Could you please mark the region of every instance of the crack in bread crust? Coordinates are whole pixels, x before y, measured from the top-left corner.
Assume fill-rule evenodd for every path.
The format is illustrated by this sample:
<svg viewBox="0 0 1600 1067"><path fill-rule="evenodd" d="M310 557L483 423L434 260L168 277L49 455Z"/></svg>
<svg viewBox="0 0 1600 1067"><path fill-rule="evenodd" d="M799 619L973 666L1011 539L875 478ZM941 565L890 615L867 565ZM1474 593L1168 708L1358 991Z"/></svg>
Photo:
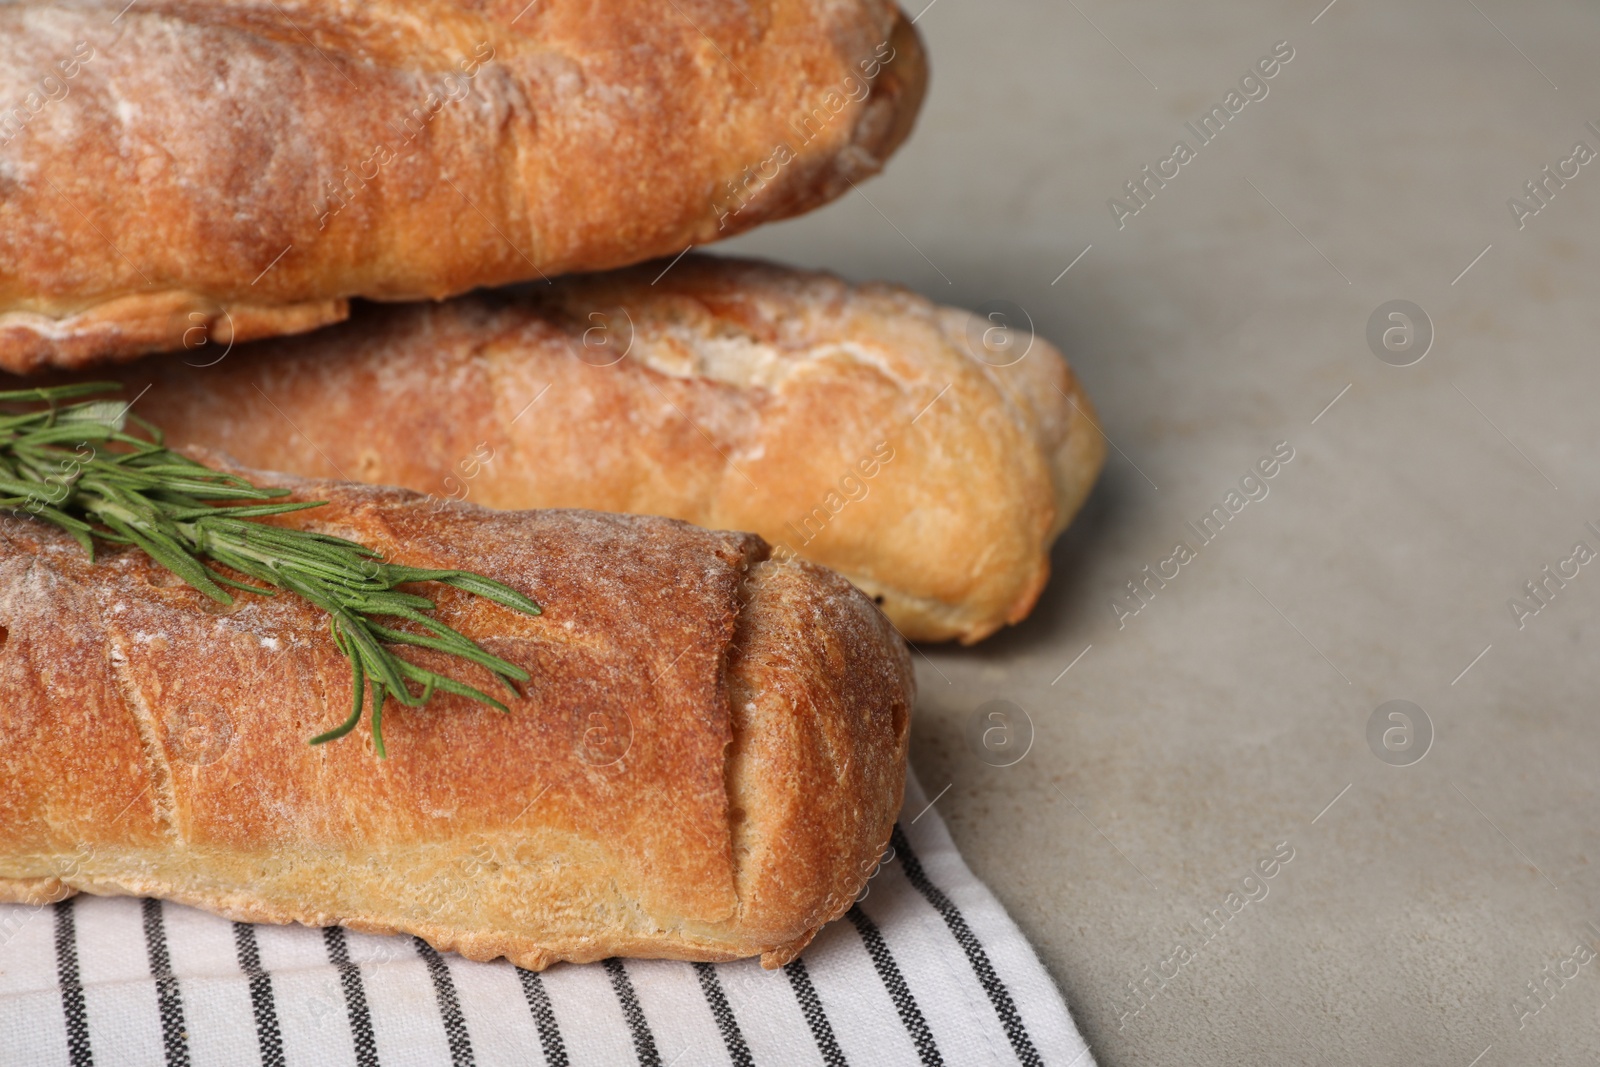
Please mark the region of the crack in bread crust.
<svg viewBox="0 0 1600 1067"><path fill-rule="evenodd" d="M874 605L839 576L805 562L772 560L753 567L728 667L729 689L735 709L735 738L727 769L731 810L745 812L743 824L733 823L742 909L764 929L763 966L776 967L794 959L820 928L848 910L886 846L903 797L915 681L908 652ZM806 683L814 677L833 677L836 685L820 688ZM875 649L894 648L893 657L881 657Z"/></svg>
<svg viewBox="0 0 1600 1067"><path fill-rule="evenodd" d="M173 769L161 736L156 716L128 671L129 651L125 636L113 632L109 643L107 661L117 693L123 707L135 726L144 763L143 773L151 788L154 818L172 847L183 847L177 820L177 797L173 781Z"/></svg>

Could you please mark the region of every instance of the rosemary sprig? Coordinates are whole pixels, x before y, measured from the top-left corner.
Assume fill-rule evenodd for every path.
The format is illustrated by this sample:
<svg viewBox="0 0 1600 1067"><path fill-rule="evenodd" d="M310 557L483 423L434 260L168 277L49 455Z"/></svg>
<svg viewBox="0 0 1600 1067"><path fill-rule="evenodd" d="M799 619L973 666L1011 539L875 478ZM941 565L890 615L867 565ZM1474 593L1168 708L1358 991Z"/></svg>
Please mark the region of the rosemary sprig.
<svg viewBox="0 0 1600 1067"><path fill-rule="evenodd" d="M435 603L396 587L419 582L441 582L530 615L540 614L539 604L497 581L466 571L411 568L385 562L378 553L358 543L319 533L264 524L259 519L323 506L326 502L282 502L287 490L259 488L240 477L206 467L164 447L161 432L117 400L81 400L120 389L112 382L0 392L0 510L26 513L67 530L93 558L95 540L135 546L217 603L232 604L231 589L267 596L286 589L328 612L333 639L352 665L352 708L347 720L309 740L315 745L346 736L359 722L370 690L372 732L377 755L385 757L381 715L388 696L411 708L425 705L437 691L457 694L506 712L508 707L478 689L404 660L388 646L406 645L437 650L478 664L496 675L514 696L529 674L428 615ZM262 589L207 565L216 564L268 586ZM380 619L409 622L426 633L386 626ZM129 432L130 423L145 436Z"/></svg>

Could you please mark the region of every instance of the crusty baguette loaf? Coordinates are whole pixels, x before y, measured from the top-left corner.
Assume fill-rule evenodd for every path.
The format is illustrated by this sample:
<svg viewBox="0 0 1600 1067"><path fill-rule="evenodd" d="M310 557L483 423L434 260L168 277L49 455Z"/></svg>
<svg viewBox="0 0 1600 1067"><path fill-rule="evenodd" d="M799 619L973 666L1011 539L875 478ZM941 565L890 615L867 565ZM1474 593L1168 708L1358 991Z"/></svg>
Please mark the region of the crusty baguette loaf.
<svg viewBox="0 0 1600 1067"><path fill-rule="evenodd" d="M983 348L989 322L887 285L849 286L834 277L745 261L689 256L652 284L664 263L428 306L363 308L353 322L306 337L241 347L209 369L176 360L143 362L120 370L143 413L164 427L174 445L214 447L254 467L404 486L496 507L576 507L671 516L711 528L755 530L775 545L836 569L874 597L907 638L974 641L1027 615L1049 576L1048 549L1092 487L1105 451L1087 399L1061 356L1041 338L1015 363L1027 340L1013 336L1004 352ZM213 361L221 350L206 348L188 363Z"/></svg>
<svg viewBox="0 0 1600 1067"><path fill-rule="evenodd" d="M891 0L768 0L762 3L547 0L274 0L78 0L66 4L29 0L0 5L0 365L14 371L180 348L186 336L241 339L302 331L344 317L349 296L402 301L666 255L823 204L875 172L910 130L926 80L917 34Z"/></svg>
<svg viewBox="0 0 1600 1067"><path fill-rule="evenodd" d="M306 739L346 715L350 675L321 614L294 596L246 597L219 609L133 549L107 552L96 564L55 528L19 517L0 522L0 900L43 902L79 892L162 896L243 920L409 932L478 960L504 955L525 968L623 955L716 960L759 954L770 967L794 957L821 925L848 908L888 838L902 795L913 679L906 649L869 602L840 577L804 562L773 560L756 536L703 531L671 520L569 511L501 513L374 487L308 483L300 494L334 503L291 520L372 544L400 563L477 569L539 599L545 614L532 619L436 585L440 618L533 674L508 716L444 694L419 711L390 705L385 718L386 761L375 758L367 731L315 748ZM423 651L416 660L486 687L487 674Z"/></svg>

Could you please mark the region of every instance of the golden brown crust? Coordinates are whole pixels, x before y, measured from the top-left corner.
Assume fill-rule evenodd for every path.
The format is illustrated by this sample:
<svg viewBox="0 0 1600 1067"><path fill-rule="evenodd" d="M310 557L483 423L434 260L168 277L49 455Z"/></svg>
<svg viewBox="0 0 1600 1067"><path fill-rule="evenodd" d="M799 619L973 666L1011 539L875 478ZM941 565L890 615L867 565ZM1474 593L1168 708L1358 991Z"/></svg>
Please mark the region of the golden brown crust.
<svg viewBox="0 0 1600 1067"><path fill-rule="evenodd" d="M755 530L775 545L837 570L882 602L885 612L911 640L976 640L1027 615L1048 577L1048 549L1092 487L1105 453L1090 404L1065 361L1040 337L1021 359L982 348L987 321L888 285L849 286L833 276L743 261L688 255L658 280L664 263L421 307L362 307L355 321L298 340L243 346L210 369L157 359L119 371L133 395L153 383L138 409L167 429L173 443L217 448L255 467L392 484L503 508L558 506L665 515L713 528Z"/></svg>
<svg viewBox="0 0 1600 1067"><path fill-rule="evenodd" d="M534 675L509 716L445 695L423 709L386 708L387 761L375 759L366 731L318 748L305 741L346 714L350 674L318 611L296 598L242 596L232 609L214 606L133 550L110 551L95 564L55 529L20 518L0 525L0 899L44 901L79 892L158 895L241 919L410 932L479 960L503 955L526 967L627 955L719 960L762 953L781 961L858 890L900 804L912 681L906 650L862 596L837 577L804 564L769 561L758 537L699 530L670 520L561 511L497 513L393 490L310 482L299 494L334 503L293 521L370 543L403 564L476 568L540 599L546 614L533 619L437 586L441 618ZM454 663L448 669L483 687L487 680ZM445 668L430 652L416 661Z"/></svg>
<svg viewBox="0 0 1600 1067"><path fill-rule="evenodd" d="M663 256L818 206L877 171L910 130L927 76L917 34L890 0L770 0L746 5L566 0L425 0L403 5L322 0L187 0L0 3L0 202L0 367L17 373L180 348L198 328L221 340L302 331L343 316L348 296L404 301Z"/></svg>
<svg viewBox="0 0 1600 1067"><path fill-rule="evenodd" d="M736 733L727 771L735 854L741 875L740 898L752 914L764 917L763 939L777 946L763 955L763 964L777 967L795 958L821 926L847 911L887 847L902 800L909 739L909 703L902 695L915 689L909 654L873 605L840 576L805 562L768 560L752 567L727 672ZM900 652L896 659L864 659L856 649L884 644ZM807 684L813 678L830 678L830 687ZM816 843L808 849L792 848L799 841Z"/></svg>

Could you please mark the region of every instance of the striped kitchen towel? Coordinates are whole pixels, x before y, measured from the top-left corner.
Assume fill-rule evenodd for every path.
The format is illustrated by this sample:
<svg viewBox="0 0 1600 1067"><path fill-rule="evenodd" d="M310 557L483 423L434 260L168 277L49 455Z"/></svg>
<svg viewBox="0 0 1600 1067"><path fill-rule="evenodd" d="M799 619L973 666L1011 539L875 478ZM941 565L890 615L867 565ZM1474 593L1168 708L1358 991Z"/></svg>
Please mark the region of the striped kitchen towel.
<svg viewBox="0 0 1600 1067"><path fill-rule="evenodd" d="M801 959L778 971L763 971L754 960L715 965L614 959L588 966L559 964L542 974L440 954L419 940L304 928L237 924L189 908L150 900L82 896L41 908L0 905L0 1065L283 1067L540 1064L550 1067L697 1067L701 1065L1045 1065L1093 1067L1092 1059L1051 979L994 896L966 869L939 817L913 778L889 858L847 917L824 930Z"/></svg>

